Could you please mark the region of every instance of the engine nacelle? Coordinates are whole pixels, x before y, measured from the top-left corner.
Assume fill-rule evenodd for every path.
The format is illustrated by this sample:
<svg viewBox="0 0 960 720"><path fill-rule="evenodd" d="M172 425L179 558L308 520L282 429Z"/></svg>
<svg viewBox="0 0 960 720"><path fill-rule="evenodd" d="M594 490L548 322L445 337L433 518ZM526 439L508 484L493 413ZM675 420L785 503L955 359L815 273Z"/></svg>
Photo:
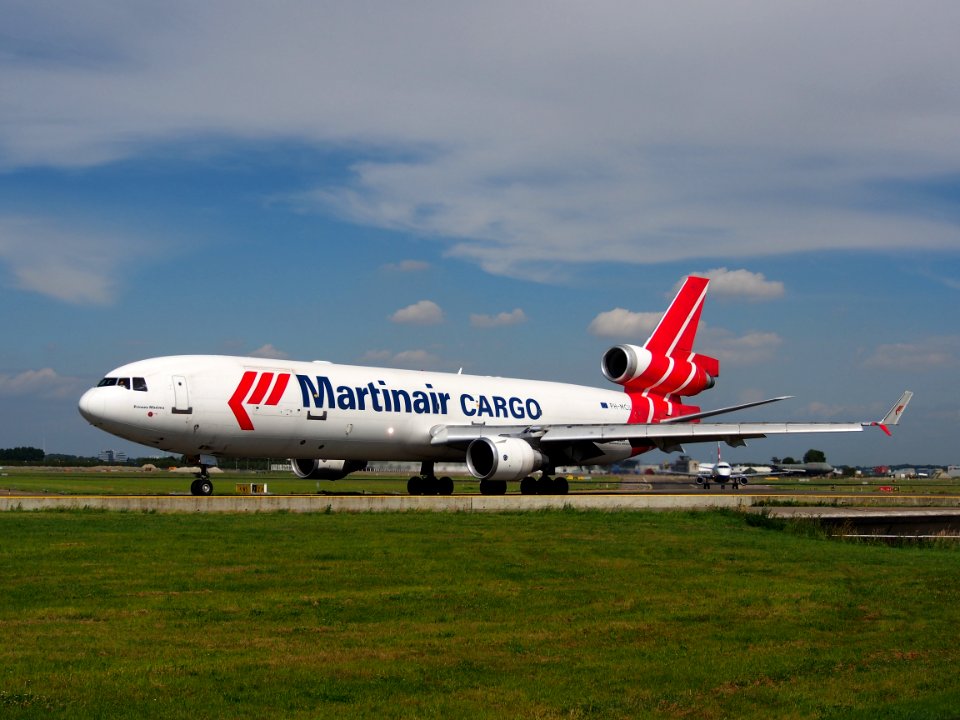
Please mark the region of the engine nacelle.
<svg viewBox="0 0 960 720"><path fill-rule="evenodd" d="M291 469L298 478L316 480L336 480L344 478L351 473L365 469L368 461L338 460L296 459L291 459Z"/></svg>
<svg viewBox="0 0 960 720"><path fill-rule="evenodd" d="M651 390L660 395L673 395L690 396L712 387L719 372L719 361L707 356L692 354L688 360L652 353L644 347L624 344L612 347L603 356L601 366L604 376L611 381L624 386L627 391L640 391Z"/></svg>
<svg viewBox="0 0 960 720"><path fill-rule="evenodd" d="M514 438L480 437L469 444L466 454L466 462L471 473L480 480L489 480L504 481L519 480L541 467L544 461L543 455L522 439Z"/></svg>

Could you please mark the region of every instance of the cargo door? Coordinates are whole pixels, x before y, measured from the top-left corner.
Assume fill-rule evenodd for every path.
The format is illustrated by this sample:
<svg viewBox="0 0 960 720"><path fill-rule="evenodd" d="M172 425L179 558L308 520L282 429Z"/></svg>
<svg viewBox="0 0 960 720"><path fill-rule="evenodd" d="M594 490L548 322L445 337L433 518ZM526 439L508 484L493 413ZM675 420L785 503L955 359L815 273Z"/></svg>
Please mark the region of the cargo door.
<svg viewBox="0 0 960 720"><path fill-rule="evenodd" d="M192 414L192 407L190 404L189 393L186 378L183 376L173 376L174 400L174 405L172 411L175 414Z"/></svg>

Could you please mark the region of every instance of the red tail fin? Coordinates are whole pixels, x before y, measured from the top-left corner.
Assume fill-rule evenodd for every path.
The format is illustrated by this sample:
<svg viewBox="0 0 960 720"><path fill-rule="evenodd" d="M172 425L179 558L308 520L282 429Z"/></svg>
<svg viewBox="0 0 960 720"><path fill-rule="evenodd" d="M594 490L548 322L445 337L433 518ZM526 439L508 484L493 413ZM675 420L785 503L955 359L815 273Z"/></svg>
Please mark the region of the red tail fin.
<svg viewBox="0 0 960 720"><path fill-rule="evenodd" d="M662 317L660 322L644 346L648 351L668 356L678 356L691 353L695 338L709 280L694 276L688 276L680 290Z"/></svg>

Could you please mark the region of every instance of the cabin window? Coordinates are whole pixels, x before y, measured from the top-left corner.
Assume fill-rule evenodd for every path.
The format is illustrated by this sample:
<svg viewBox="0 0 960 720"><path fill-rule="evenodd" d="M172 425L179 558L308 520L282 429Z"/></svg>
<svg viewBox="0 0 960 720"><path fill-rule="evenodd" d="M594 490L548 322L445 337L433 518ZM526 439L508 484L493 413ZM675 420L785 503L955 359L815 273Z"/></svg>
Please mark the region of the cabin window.
<svg viewBox="0 0 960 720"><path fill-rule="evenodd" d="M117 380L117 384L129 390L131 386L130 379L128 378L120 378Z"/></svg>
<svg viewBox="0 0 960 720"><path fill-rule="evenodd" d="M132 378L133 382L133 391L147 392L147 385L144 377L135 377Z"/></svg>
<svg viewBox="0 0 960 720"><path fill-rule="evenodd" d="M118 383L118 378L105 377L98 383L98 387L116 386Z"/></svg>

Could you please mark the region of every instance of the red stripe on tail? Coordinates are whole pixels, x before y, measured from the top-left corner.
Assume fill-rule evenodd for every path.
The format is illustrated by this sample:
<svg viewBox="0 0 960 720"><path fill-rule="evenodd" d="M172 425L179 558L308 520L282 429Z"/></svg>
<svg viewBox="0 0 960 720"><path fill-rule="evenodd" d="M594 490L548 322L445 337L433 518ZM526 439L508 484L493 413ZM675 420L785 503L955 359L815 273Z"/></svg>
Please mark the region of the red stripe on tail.
<svg viewBox="0 0 960 720"><path fill-rule="evenodd" d="M670 356L682 356L692 352L701 312L709 283L708 279L689 275L677 295L665 313L660 322L644 346L650 352Z"/></svg>

